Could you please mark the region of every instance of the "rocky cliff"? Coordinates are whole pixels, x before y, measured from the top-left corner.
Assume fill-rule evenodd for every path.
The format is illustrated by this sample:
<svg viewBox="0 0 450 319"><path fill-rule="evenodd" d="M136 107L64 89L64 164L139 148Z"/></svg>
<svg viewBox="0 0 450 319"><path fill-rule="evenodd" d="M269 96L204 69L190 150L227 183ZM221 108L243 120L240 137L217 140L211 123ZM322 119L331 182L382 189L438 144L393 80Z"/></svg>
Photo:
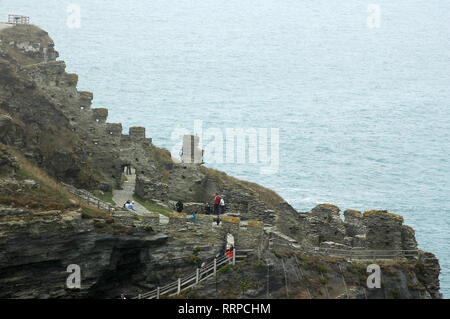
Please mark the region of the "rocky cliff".
<svg viewBox="0 0 450 319"><path fill-rule="evenodd" d="M190 291L191 296L229 296L246 298L264 296L264 273L274 272L266 284L273 288L271 297L343 297L362 298L439 298L439 263L433 254L418 251L413 229L405 225L401 216L385 211L345 211L343 220L339 208L330 204L319 205L308 212L298 212L273 191L197 164L174 163L168 151L155 146L142 127L131 127L127 135L123 133L121 123L107 123L108 108L91 108L93 93L77 91L78 75L65 73L65 63L59 60L52 40L45 31L31 25L18 25L0 30L0 269L1 297L14 298L45 297L112 297L127 289L132 293L153 288L191 271L197 261L213 256L225 245L227 234L233 234L236 246L251 249L254 253L247 262L224 272L222 289L216 294L208 293L212 288L206 284L199 290ZM189 216L171 214L168 225L162 225L156 216L141 216L117 213L113 215L82 202L64 189L62 182L93 192L120 188L124 166L133 166L137 173L135 193L145 200L159 201L168 206L178 199L188 203L185 207L199 207L217 191L227 198L229 215L214 229L210 216L200 216L197 224L191 224ZM399 255L384 261L386 276L384 292L367 292L363 286L363 266L342 258L317 254L334 250L344 255L355 249L386 251L397 251ZM69 264L80 264L83 286L77 291L65 287L66 269ZM245 282L239 287L227 287L230 276L237 276L237 282ZM412 258L404 251L416 251Z"/></svg>

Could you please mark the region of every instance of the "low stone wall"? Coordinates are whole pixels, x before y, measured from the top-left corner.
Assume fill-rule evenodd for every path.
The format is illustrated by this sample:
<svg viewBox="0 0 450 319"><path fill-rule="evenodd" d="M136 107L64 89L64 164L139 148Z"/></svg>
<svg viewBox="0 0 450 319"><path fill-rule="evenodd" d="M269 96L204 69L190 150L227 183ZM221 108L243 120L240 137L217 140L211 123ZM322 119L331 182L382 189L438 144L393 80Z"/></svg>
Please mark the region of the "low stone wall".
<svg viewBox="0 0 450 319"><path fill-rule="evenodd" d="M133 212L119 212L114 215L115 223L123 226L132 227L143 228L151 227L154 231L170 233L174 239L181 239L186 238L186 232L198 235L200 241L204 241L208 238L214 238L214 242L224 242L228 234L233 234L235 245L238 249L257 249L264 235L263 226L262 222L251 220L243 224L238 217L222 216L220 224L217 227L215 216L210 215L198 214L194 224L191 216L184 213L171 213L169 217L169 224L160 224L159 214L153 213L148 213L139 215Z"/></svg>

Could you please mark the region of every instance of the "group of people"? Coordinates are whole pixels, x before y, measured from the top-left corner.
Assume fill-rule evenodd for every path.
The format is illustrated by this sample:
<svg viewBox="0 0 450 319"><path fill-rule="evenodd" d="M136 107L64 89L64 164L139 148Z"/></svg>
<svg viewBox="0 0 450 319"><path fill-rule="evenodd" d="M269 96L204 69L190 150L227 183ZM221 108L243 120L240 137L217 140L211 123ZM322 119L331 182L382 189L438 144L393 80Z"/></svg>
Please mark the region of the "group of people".
<svg viewBox="0 0 450 319"><path fill-rule="evenodd" d="M222 214L224 214L225 210L225 203L223 198L217 193L215 193L214 201L214 205L212 208L207 201L205 204L204 209L204 214L209 214L213 213L217 215Z"/></svg>
<svg viewBox="0 0 450 319"><path fill-rule="evenodd" d="M124 203L123 207L131 211L135 211L134 204L136 203L133 201L127 200L125 204Z"/></svg>
<svg viewBox="0 0 450 319"><path fill-rule="evenodd" d="M225 213L225 202L223 198L217 193L215 193L214 201L214 205L212 208L207 201L203 209L203 213L209 215L209 214L213 214L217 215L216 223L219 225L221 220L220 219L220 215ZM175 205L175 210L179 213L183 212L184 207L183 203L179 200ZM192 217L192 222L195 223L197 218L198 212L198 210L195 210Z"/></svg>
<svg viewBox="0 0 450 319"><path fill-rule="evenodd" d="M217 262L219 263L225 259L226 258L232 259L233 257L233 251L234 249L232 244L231 243L228 249L221 249L217 254L215 257ZM205 261L199 261L198 266L198 268L202 270L206 268L207 262Z"/></svg>

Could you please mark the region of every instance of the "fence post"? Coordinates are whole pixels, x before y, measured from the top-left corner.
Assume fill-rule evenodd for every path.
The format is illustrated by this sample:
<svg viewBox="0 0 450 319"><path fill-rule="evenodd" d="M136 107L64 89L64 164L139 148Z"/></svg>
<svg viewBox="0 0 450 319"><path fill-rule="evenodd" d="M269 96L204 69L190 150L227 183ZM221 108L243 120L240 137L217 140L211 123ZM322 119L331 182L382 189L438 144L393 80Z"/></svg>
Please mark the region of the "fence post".
<svg viewBox="0 0 450 319"><path fill-rule="evenodd" d="M178 286L177 295L179 295L181 290L181 278L178 278Z"/></svg>
<svg viewBox="0 0 450 319"><path fill-rule="evenodd" d="M100 208L100 201L98 199L97 204L97 208Z"/></svg>
<svg viewBox="0 0 450 319"><path fill-rule="evenodd" d="M157 287L157 299L161 298L160 297L160 287Z"/></svg>
<svg viewBox="0 0 450 319"><path fill-rule="evenodd" d="M199 281L199 268L197 268L196 271L196 283L200 282Z"/></svg>
<svg viewBox="0 0 450 319"><path fill-rule="evenodd" d="M216 258L214 258L214 276L216 276L217 262Z"/></svg>
<svg viewBox="0 0 450 319"><path fill-rule="evenodd" d="M232 260L233 258L232 262L233 260L233 265L235 265L235 261L236 251L234 247L233 248L233 255Z"/></svg>

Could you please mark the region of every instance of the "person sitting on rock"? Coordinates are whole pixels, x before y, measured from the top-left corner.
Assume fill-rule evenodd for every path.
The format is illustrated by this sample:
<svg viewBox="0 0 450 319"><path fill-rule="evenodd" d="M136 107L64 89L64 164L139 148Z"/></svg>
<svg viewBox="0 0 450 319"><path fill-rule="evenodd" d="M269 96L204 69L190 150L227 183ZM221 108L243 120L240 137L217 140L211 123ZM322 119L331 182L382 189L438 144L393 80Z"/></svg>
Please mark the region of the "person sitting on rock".
<svg viewBox="0 0 450 319"><path fill-rule="evenodd" d="M206 214L210 214L211 212L211 208L208 202L206 202L204 208L204 213Z"/></svg>
<svg viewBox="0 0 450 319"><path fill-rule="evenodd" d="M128 209L129 203L130 205L130 200L127 200L125 204L122 206L127 209Z"/></svg>
<svg viewBox="0 0 450 319"><path fill-rule="evenodd" d="M134 206L135 202L133 201L129 204L128 205L128 210L135 211Z"/></svg>

